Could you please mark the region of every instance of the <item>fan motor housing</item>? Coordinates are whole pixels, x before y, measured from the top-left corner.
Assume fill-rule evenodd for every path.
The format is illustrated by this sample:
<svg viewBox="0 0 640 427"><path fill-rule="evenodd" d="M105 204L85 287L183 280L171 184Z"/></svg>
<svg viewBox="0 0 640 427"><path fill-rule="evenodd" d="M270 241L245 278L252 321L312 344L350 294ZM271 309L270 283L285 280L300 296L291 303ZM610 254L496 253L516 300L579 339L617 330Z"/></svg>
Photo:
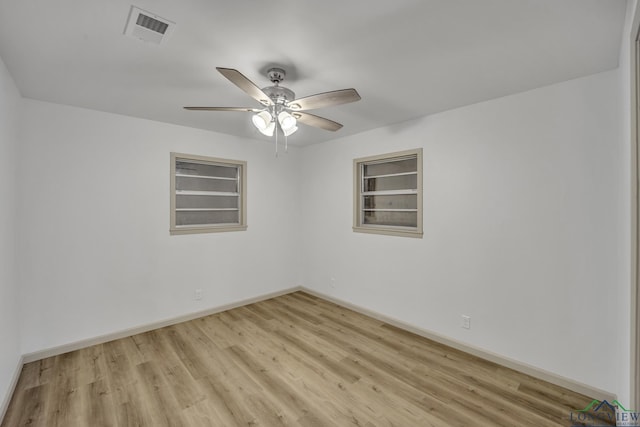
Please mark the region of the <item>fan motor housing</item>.
<svg viewBox="0 0 640 427"><path fill-rule="evenodd" d="M285 87L281 86L270 86L262 89L262 91L272 99L276 103L280 103L289 102L295 99L295 93L291 90Z"/></svg>

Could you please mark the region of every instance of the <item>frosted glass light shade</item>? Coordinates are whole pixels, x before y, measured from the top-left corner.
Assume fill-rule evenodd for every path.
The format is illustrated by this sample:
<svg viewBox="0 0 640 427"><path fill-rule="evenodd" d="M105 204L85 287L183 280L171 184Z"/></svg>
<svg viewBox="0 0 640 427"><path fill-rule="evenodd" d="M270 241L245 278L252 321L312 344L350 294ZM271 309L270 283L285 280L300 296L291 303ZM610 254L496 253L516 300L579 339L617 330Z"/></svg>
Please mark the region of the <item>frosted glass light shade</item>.
<svg viewBox="0 0 640 427"><path fill-rule="evenodd" d="M259 112L252 117L252 121L255 127L259 130L264 133L264 132L272 123L272 116L267 110Z"/></svg>
<svg viewBox="0 0 640 427"><path fill-rule="evenodd" d="M282 111L278 116L278 120L283 131L287 135L287 131L296 127L296 119L290 114L285 111ZM293 130L291 133L295 132L295 130Z"/></svg>
<svg viewBox="0 0 640 427"><path fill-rule="evenodd" d="M257 128L263 134L270 137L271 136L273 136L276 124L275 125L275 121L273 121L268 124L268 126L264 129Z"/></svg>
<svg viewBox="0 0 640 427"><path fill-rule="evenodd" d="M283 128L283 132L285 136L288 136L292 134L298 130L298 127L294 125L293 127L286 129Z"/></svg>

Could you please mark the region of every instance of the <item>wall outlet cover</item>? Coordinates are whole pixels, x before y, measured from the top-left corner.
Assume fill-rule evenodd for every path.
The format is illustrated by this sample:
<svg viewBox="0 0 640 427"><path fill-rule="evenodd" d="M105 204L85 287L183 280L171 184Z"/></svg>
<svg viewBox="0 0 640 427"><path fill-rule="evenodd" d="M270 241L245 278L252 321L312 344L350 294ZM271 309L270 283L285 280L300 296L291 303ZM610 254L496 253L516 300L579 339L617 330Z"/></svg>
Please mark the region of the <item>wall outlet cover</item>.
<svg viewBox="0 0 640 427"><path fill-rule="evenodd" d="M463 315L461 317L461 327L465 329L470 329L470 317L471 316Z"/></svg>

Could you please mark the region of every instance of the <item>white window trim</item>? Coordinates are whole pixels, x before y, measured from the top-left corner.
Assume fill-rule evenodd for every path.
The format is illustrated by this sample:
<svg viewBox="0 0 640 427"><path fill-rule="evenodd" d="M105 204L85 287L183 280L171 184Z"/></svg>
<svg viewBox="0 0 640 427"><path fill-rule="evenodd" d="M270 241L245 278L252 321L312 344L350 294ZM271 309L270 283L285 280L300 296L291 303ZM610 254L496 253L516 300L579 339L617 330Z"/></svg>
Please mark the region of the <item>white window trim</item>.
<svg viewBox="0 0 640 427"><path fill-rule="evenodd" d="M170 152L170 234L174 235L225 232L234 231L243 231L247 229L247 162L243 161L180 153ZM239 224L215 224L203 226L176 226L176 160L183 159L187 161L194 161L226 166L238 167L240 171L239 175L240 181L239 185L240 197L239 220Z"/></svg>
<svg viewBox="0 0 640 427"><path fill-rule="evenodd" d="M353 226L353 232L420 238L423 236L423 209L422 148L409 150L390 153L354 159L353 164L354 189ZM361 192L361 164L366 163L384 160L390 160L415 155L417 158L417 227L407 227L380 225L367 225L361 224L361 205L362 201Z"/></svg>

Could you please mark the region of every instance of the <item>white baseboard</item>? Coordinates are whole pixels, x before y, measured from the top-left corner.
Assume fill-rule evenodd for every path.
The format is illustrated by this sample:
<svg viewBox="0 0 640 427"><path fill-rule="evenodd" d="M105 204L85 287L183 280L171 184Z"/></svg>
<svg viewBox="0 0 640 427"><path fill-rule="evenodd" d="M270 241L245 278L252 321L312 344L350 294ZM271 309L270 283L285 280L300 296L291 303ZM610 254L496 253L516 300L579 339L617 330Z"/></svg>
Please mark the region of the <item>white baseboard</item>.
<svg viewBox="0 0 640 427"><path fill-rule="evenodd" d="M24 363L24 356L21 356L19 359L15 370L5 396L3 398L0 405L0 425L3 421L5 416L18 382Z"/></svg>
<svg viewBox="0 0 640 427"><path fill-rule="evenodd" d="M70 343L26 354L23 357L24 363L28 363L50 357L81 349L87 347L127 337L141 333L195 319L239 307L298 291L302 289L301 287L293 287L283 290L265 294L212 308L148 324L135 327L96 337Z"/></svg>
<svg viewBox="0 0 640 427"><path fill-rule="evenodd" d="M336 304L410 332L448 346L517 371L562 387L598 400L606 400L611 402L618 397L614 394L591 386L536 367L489 351L469 345L464 343L412 325L365 308L302 286L301 290L322 299L327 300Z"/></svg>

